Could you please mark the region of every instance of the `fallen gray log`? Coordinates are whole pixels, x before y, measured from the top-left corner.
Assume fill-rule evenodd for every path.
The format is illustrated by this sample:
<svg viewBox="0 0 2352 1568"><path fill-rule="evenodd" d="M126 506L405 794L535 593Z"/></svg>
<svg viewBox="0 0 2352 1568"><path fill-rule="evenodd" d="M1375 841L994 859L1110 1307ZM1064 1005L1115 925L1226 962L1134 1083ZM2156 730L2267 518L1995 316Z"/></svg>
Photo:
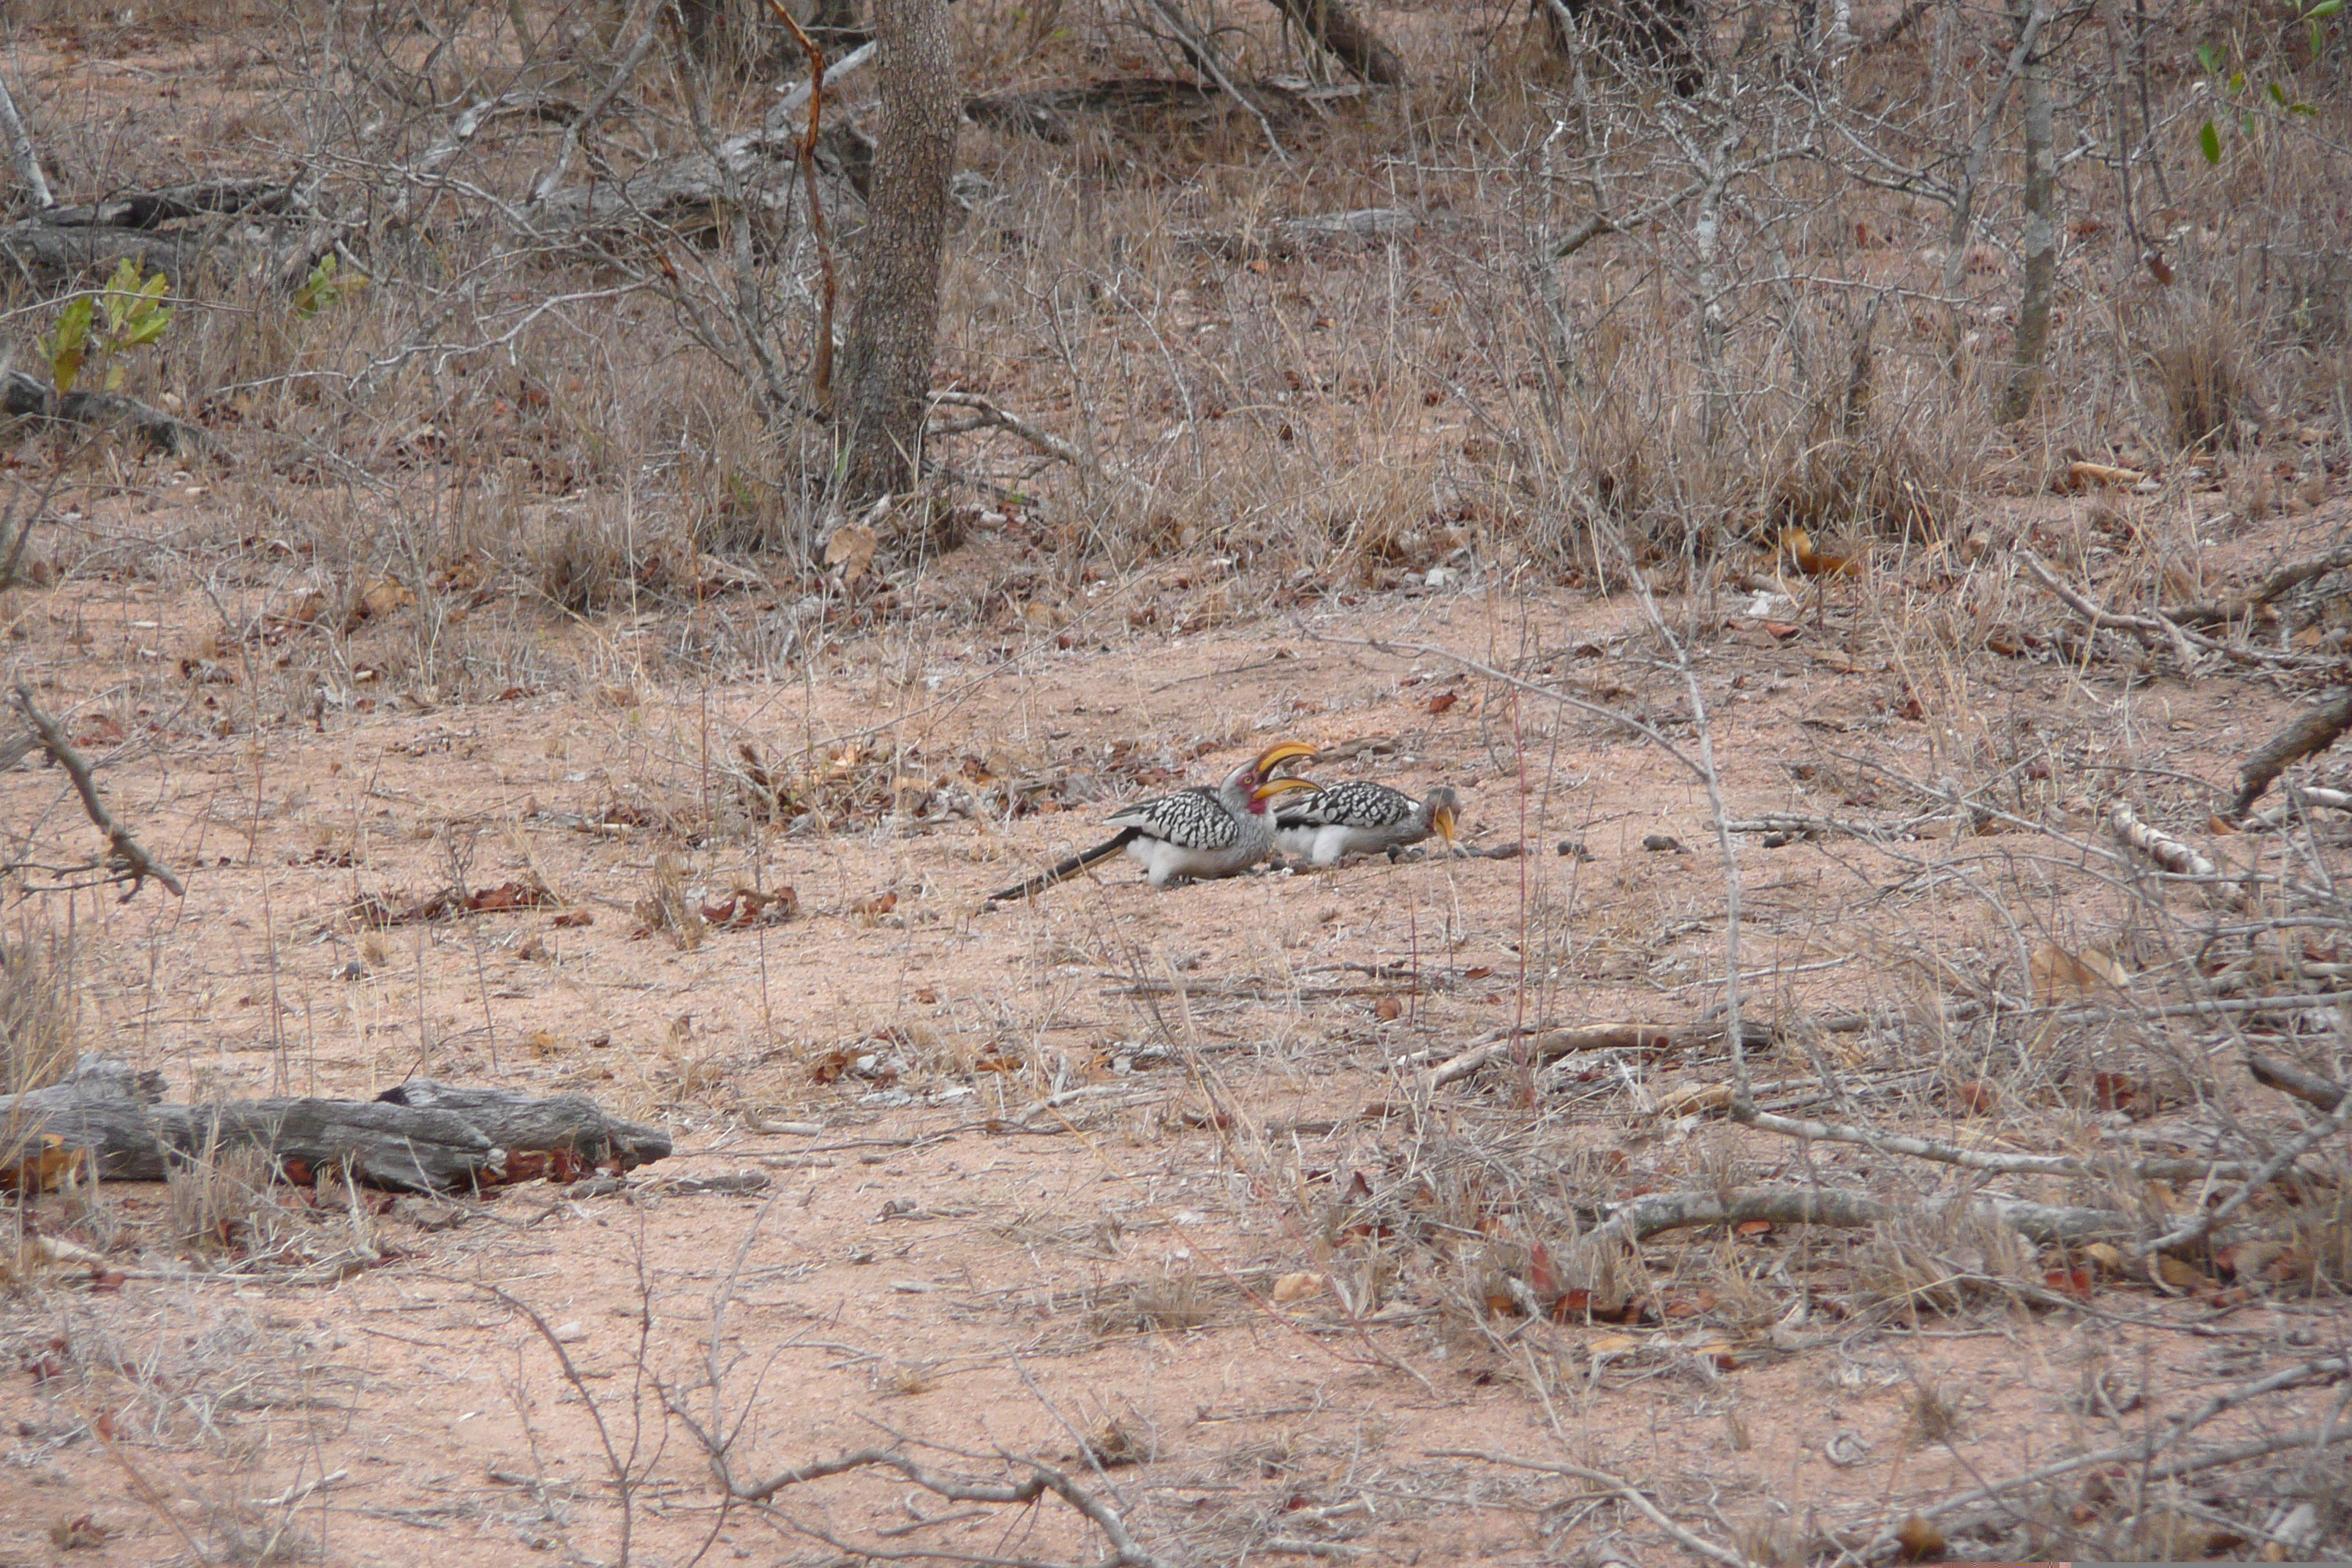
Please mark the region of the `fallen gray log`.
<svg viewBox="0 0 2352 1568"><path fill-rule="evenodd" d="M37 219L0 226L0 268L23 273L38 282L65 281L109 274L126 258L136 259L143 269L162 271L177 282L196 273L201 251L194 239L174 233L82 225L60 226Z"/></svg>
<svg viewBox="0 0 2352 1568"><path fill-rule="evenodd" d="M588 1096L573 1093L535 1097L491 1088L465 1088L418 1078L382 1094L378 1102L450 1112L476 1128L498 1146L509 1152L564 1152L593 1166L617 1161L623 1170L667 1157L673 1152L669 1135L654 1127L609 1116Z"/></svg>
<svg viewBox="0 0 2352 1568"><path fill-rule="evenodd" d="M238 1149L260 1149L289 1180L306 1184L323 1172L346 1168L356 1182L397 1191L470 1189L549 1175L569 1180L584 1167L606 1165L622 1171L670 1154L671 1141L657 1129L608 1116L586 1096L562 1095L540 1099L497 1089L463 1089L416 1079L373 1101L282 1097L201 1106L166 1104L154 1098L160 1079L87 1068L61 1084L0 1100L0 1155L13 1162L47 1135L59 1136L69 1152L85 1152L102 1180L162 1181L184 1163Z"/></svg>
<svg viewBox="0 0 2352 1568"><path fill-rule="evenodd" d="M76 391L59 395L26 372L0 371L0 416L125 430L145 441L152 449L174 456L189 456L203 450L209 443L203 430L136 399L112 393Z"/></svg>

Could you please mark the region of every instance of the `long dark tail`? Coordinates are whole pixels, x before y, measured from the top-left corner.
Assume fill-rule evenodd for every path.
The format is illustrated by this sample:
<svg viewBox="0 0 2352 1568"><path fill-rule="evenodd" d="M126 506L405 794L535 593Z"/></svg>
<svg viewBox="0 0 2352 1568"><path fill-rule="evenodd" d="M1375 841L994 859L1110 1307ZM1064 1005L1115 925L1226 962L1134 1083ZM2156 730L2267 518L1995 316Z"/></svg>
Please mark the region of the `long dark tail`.
<svg viewBox="0 0 2352 1568"><path fill-rule="evenodd" d="M984 902L990 905L1028 899L1099 861L1119 852L1139 834L1139 828L1129 826L1103 843L1060 862L1048 870L1021 883L991 895Z"/></svg>

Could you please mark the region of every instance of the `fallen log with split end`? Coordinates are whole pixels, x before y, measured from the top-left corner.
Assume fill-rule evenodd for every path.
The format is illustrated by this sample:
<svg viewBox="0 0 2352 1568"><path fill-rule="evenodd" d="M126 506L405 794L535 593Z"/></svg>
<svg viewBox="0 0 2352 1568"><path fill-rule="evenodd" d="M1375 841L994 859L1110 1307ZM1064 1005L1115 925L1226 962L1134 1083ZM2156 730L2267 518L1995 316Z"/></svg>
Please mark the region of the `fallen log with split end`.
<svg viewBox="0 0 2352 1568"><path fill-rule="evenodd" d="M16 1168L50 1139L71 1167L108 1180L163 1181L179 1165L236 1150L258 1150L285 1179L305 1185L340 1168L362 1184L398 1191L470 1190L534 1179L572 1180L598 1169L624 1171L669 1155L671 1140L656 1128L610 1116L585 1095L565 1094L539 1098L495 1089L464 1089L415 1079L373 1100L276 1098L195 1106L163 1102L161 1078L93 1063L59 1084L0 1100L0 1165Z"/></svg>
<svg viewBox="0 0 2352 1568"><path fill-rule="evenodd" d="M121 428L143 440L150 448L173 456L193 456L208 445L204 430L133 398L113 393L76 391L59 394L27 374L0 367L0 415L29 420Z"/></svg>

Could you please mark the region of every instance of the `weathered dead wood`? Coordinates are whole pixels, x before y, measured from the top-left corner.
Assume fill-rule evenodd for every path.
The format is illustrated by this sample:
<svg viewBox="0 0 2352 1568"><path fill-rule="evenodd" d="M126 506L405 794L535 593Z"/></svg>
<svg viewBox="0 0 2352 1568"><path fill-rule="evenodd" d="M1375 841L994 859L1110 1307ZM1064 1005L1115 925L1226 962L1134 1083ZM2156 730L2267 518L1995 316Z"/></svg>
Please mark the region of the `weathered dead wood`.
<svg viewBox="0 0 2352 1568"><path fill-rule="evenodd" d="M597 180L541 193L528 206L509 215L544 237L574 238L646 229L697 230L712 225L732 183L743 199L772 214L793 210L803 129L793 122L814 94L805 81L778 100L757 129L719 142L715 149L648 163L624 178ZM847 172L820 158L814 164L829 223L838 237L864 225L866 201ZM829 94L837 83L876 57L869 44L830 64L815 90Z"/></svg>
<svg viewBox="0 0 2352 1568"><path fill-rule="evenodd" d="M2305 583L2352 565L2352 543L2345 543L2322 554L2286 563L2243 594L2226 598L2204 600L2177 606L2165 606L2160 613L2167 619L2182 625L2209 626L2240 620Z"/></svg>
<svg viewBox="0 0 2352 1568"><path fill-rule="evenodd" d="M0 258L37 283L68 282L110 272L127 258L164 273L183 288L204 270L207 258L242 255L252 247L227 237L228 225L259 219L316 227L323 221L302 191L283 180L246 178L212 180L114 196L91 204L47 206L28 219L0 227ZM298 282L323 246L305 242L292 254L273 258L269 273L283 282L289 272Z"/></svg>
<svg viewBox="0 0 2352 1568"><path fill-rule="evenodd" d="M2049 1205L1984 1195L1963 1195L1902 1205L1860 1194L1807 1187L1753 1189L1731 1194L1689 1193L1639 1198L1624 1205L1584 1238L1587 1247L1615 1240L1632 1243L1674 1229L1740 1224L1750 1220L1853 1227L1908 1219L1979 1215L2000 1222L2034 1241L2075 1243L2126 1237L2136 1229L2129 1216L2112 1210Z"/></svg>
<svg viewBox="0 0 2352 1568"><path fill-rule="evenodd" d="M2148 858L2166 871L2206 879L2221 875L2214 862L2186 843L2137 818L2130 805L2118 801L2110 806L2107 816L2109 827L2120 841Z"/></svg>
<svg viewBox="0 0 2352 1568"><path fill-rule="evenodd" d="M0 140L5 140L9 151L11 165L37 208L48 209L56 204L48 186L33 142L10 93L5 77L0 77Z"/></svg>
<svg viewBox="0 0 2352 1568"><path fill-rule="evenodd" d="M1362 80L1378 86L1399 86L1407 79L1402 62L1370 26L1343 0L1275 0L1279 8L1320 46Z"/></svg>
<svg viewBox="0 0 2352 1568"><path fill-rule="evenodd" d="M1488 1043L1459 1054L1428 1069L1425 1079L1428 1088L1439 1088L1470 1076L1493 1062L1507 1059L1517 1060L1522 1052L1531 1065L1580 1052L1615 1049L1663 1052L1695 1042L1691 1029L1637 1023L1613 1023L1577 1028L1549 1030L1517 1041L1504 1040Z"/></svg>
<svg viewBox="0 0 2352 1568"><path fill-rule="evenodd" d="M2250 1053L2247 1061L2250 1073L2258 1082L2311 1104L2323 1111L2334 1111L2347 1094L2345 1089L2318 1075L2311 1074L2257 1054Z"/></svg>
<svg viewBox="0 0 2352 1568"><path fill-rule="evenodd" d="M2284 769L2304 758L2327 749L2352 726L2352 685L2336 690L2329 698L2286 725L2247 759L2241 768L2242 786L2225 813L2230 818L2242 818Z"/></svg>
<svg viewBox="0 0 2352 1568"><path fill-rule="evenodd" d="M1410 237L1418 230L1419 221L1412 213L1398 208L1368 208L1276 220L1263 226L1237 231L1185 230L1175 237L1181 243L1236 261L1258 258L1285 259L1331 245L1376 243Z"/></svg>
<svg viewBox="0 0 2352 1568"><path fill-rule="evenodd" d="M542 1175L566 1180L599 1163L624 1170L669 1155L671 1142L658 1129L610 1117L583 1095L562 1095L540 1099L496 1089L464 1089L416 1079L394 1091L404 1099L358 1101L315 1098L277 1098L194 1106L160 1102L161 1079L86 1070L58 1085L0 1100L0 1143L17 1149L47 1134L61 1137L69 1152L84 1152L101 1177L117 1180L162 1181L180 1163L232 1149L260 1149L290 1181L306 1182L339 1166L364 1184L398 1191L435 1191L497 1185Z"/></svg>
<svg viewBox="0 0 2352 1568"><path fill-rule="evenodd" d="M0 226L0 261L37 283L50 283L110 273L126 258L136 259L142 268L161 271L176 280L194 275L200 264L201 248L194 239L176 234L86 226L60 226L35 220Z"/></svg>
<svg viewBox="0 0 2352 1568"><path fill-rule="evenodd" d="M266 178L235 178L210 180L119 195L93 204L53 206L40 213L37 222L47 226L154 230L172 221L205 216L310 216L313 209L298 186L287 181Z"/></svg>
<svg viewBox="0 0 2352 1568"><path fill-rule="evenodd" d="M382 1094L377 1102L452 1112L483 1132L493 1143L509 1152L565 1152L592 1166L615 1163L624 1170L667 1157L673 1149L669 1135L654 1127L609 1116L588 1096L572 1093L536 1098L498 1089L460 1087L419 1078Z"/></svg>
<svg viewBox="0 0 2352 1568"><path fill-rule="evenodd" d="M203 450L209 443L203 430L134 398L110 393L77 391L60 395L24 372L0 371L0 415L47 422L124 429L144 440L151 448L173 456L189 456ZM0 234L0 249L5 249L5 234Z"/></svg>

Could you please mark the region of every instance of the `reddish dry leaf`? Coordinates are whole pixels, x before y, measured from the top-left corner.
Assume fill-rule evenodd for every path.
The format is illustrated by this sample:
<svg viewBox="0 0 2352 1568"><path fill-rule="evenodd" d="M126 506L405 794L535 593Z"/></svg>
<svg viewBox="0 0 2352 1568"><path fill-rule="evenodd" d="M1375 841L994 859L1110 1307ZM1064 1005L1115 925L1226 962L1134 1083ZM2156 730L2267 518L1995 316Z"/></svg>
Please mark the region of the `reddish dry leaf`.
<svg viewBox="0 0 2352 1568"><path fill-rule="evenodd" d="M1528 1283L1539 1300L1555 1300L1561 1292L1555 1269L1547 1249L1539 1240L1531 1245L1531 1259Z"/></svg>
<svg viewBox="0 0 2352 1568"><path fill-rule="evenodd" d="M1999 1107L2000 1097L1994 1085L1979 1080L1971 1080L1956 1086L1953 1091L1954 1103L1965 1115L1989 1115Z"/></svg>
<svg viewBox="0 0 2352 1568"><path fill-rule="evenodd" d="M1800 626L1777 621L1768 620L1762 623L1763 628L1774 640L1788 641L1801 635L1802 629Z"/></svg>
<svg viewBox="0 0 2352 1568"><path fill-rule="evenodd" d="M478 889L466 899L464 907L472 913L507 912L552 904L555 900L552 893L541 885L508 882L492 889Z"/></svg>
<svg viewBox="0 0 2352 1568"><path fill-rule="evenodd" d="M2093 1272L2085 1268L2049 1270L2045 1275L2045 1284L2053 1290L2082 1300L2087 1300L2093 1292L2095 1282Z"/></svg>

